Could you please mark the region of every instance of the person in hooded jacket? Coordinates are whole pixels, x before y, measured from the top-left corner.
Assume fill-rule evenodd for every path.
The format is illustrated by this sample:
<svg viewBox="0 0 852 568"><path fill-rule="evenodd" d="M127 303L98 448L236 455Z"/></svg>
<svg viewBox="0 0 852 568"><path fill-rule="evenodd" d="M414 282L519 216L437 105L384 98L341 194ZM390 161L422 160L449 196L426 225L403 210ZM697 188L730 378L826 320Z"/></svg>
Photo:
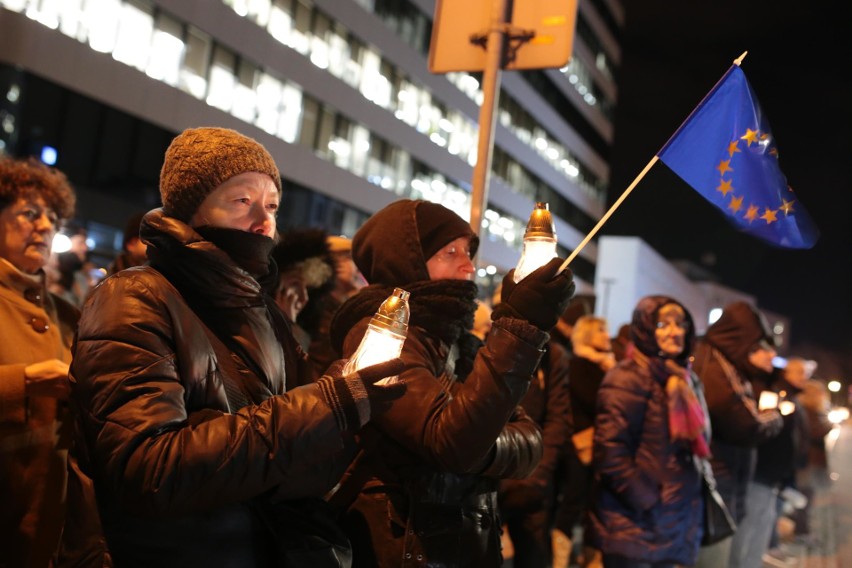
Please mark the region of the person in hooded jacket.
<svg viewBox="0 0 852 568"><path fill-rule="evenodd" d="M747 514L746 497L749 485L754 475L758 445L777 436L783 427L783 420L777 409L758 410L752 382L768 376L772 372L773 338L764 319L756 309L748 303L740 301L726 306L720 318L708 328L703 339L696 347L694 369L703 382L713 433L711 448L711 462L718 489L734 521L739 524ZM714 568L738 565L741 552L745 546L740 540L745 534L738 530L734 536L702 550L700 565Z"/></svg>
<svg viewBox="0 0 852 568"><path fill-rule="evenodd" d="M71 370L72 394L79 422L81 470L92 478L107 545L116 566L273 566L285 554L278 530L279 506L302 498L321 497L339 478L354 455L353 435L379 407L375 402L396 397L405 386L375 386L371 382L403 370L399 359L343 378L338 364L316 383L289 390L299 371L294 342L273 299L265 293L264 284L277 284L276 268L269 258L276 236L276 213L281 195L280 175L271 155L256 141L233 130L207 127L184 130L167 149L159 181L163 207L147 213L140 226L150 264L125 270L108 278L93 292L81 315ZM336 550L307 551L303 566L341 566Z"/></svg>
<svg viewBox="0 0 852 568"><path fill-rule="evenodd" d="M550 330L575 290L570 270L557 274L560 262L556 258L515 285L511 270L503 282L502 303L491 313L494 323L484 345L471 333L478 289L472 279L478 239L467 222L446 207L425 201L398 200L373 215L353 237L353 258L369 284L339 308L332 325L332 339L346 355L356 351L371 317L396 286L409 292L410 320L402 355L408 369L399 375L407 387L404 395L361 434L363 451L331 500L346 508L344 523L353 545L355 566L445 566L496 567L502 564L496 490L500 479L524 477L533 471L543 452L540 428L518 406L538 365Z"/></svg>
<svg viewBox="0 0 852 568"><path fill-rule="evenodd" d="M595 495L590 522L594 538L602 553L606 568L690 566L696 561L703 531L702 473L709 450L709 427L699 379L688 367L694 336L693 319L683 305L670 297L650 295L640 300L633 313L630 336L636 348L630 358L624 360L606 374L598 391L594 441Z"/></svg>

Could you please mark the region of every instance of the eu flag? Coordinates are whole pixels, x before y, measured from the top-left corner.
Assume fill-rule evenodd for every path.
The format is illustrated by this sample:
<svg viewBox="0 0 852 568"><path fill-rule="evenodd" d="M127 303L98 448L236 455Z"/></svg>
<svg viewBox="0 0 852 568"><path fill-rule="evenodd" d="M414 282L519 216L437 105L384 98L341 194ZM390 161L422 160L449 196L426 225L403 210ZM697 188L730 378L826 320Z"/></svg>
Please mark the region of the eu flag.
<svg viewBox="0 0 852 568"><path fill-rule="evenodd" d="M775 245L787 248L812 248L819 235L817 228L793 192L779 166L778 151L767 120L742 70L734 64L658 153L658 158L722 212L741 230Z"/></svg>

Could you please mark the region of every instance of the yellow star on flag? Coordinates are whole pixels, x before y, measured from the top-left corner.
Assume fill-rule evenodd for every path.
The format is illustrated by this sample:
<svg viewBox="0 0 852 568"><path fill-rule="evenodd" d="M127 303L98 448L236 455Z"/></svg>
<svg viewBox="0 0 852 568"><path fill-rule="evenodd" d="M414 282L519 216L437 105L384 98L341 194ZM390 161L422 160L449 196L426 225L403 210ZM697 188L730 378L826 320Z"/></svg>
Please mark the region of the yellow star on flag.
<svg viewBox="0 0 852 568"><path fill-rule="evenodd" d="M738 197L732 196L728 207L734 214L738 213L741 208L742 208L743 196Z"/></svg>
<svg viewBox="0 0 852 568"><path fill-rule="evenodd" d="M788 201L782 199L783 202L779 209L785 213L785 216L787 216L794 211L793 206L794 200Z"/></svg>
<svg viewBox="0 0 852 568"><path fill-rule="evenodd" d="M776 211L768 208L764 208L764 213L760 218L766 221L767 224L771 224L773 222L777 221L777 216Z"/></svg>
<svg viewBox="0 0 852 568"><path fill-rule="evenodd" d="M729 156L733 157L734 152L735 153L741 152L738 147L738 141L733 141L729 143L728 150Z"/></svg>
<svg viewBox="0 0 852 568"><path fill-rule="evenodd" d="M723 175L727 172L734 171L732 170L734 169L730 168L730 163L731 159L726 161L721 161L717 167L715 168L719 171L720 175Z"/></svg>
<svg viewBox="0 0 852 568"><path fill-rule="evenodd" d="M741 139L746 140L749 147L752 143L756 143L758 139L758 131L749 129L747 129L746 134L741 137Z"/></svg>
<svg viewBox="0 0 852 568"><path fill-rule="evenodd" d="M720 180L720 185L716 189L723 194L723 197L727 197L727 194L733 190L732 184L732 180Z"/></svg>
<svg viewBox="0 0 852 568"><path fill-rule="evenodd" d="M750 205L745 213L744 218L750 222L754 221L757 217L759 209L757 205Z"/></svg>

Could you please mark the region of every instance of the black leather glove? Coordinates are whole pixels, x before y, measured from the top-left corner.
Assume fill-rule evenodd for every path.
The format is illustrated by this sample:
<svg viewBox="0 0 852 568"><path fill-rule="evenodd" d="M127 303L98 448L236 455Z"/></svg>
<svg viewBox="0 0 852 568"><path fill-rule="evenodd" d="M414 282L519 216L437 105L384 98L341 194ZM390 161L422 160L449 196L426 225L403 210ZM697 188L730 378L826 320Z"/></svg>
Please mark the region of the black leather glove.
<svg viewBox="0 0 852 568"><path fill-rule="evenodd" d="M360 370L345 376L342 372L347 360L339 360L333 363L317 382L323 397L332 410L336 421L341 430L356 431L374 416L388 407L391 402L405 393L405 383L401 380L385 385L375 384L380 380L398 375L406 368L401 358L396 358Z"/></svg>
<svg viewBox="0 0 852 568"><path fill-rule="evenodd" d="M567 267L562 273L556 274L563 260L555 257L549 262L528 275L516 284L513 280L514 269L509 271L502 281L501 303L496 306L492 313L492 319L496 321L501 317L512 317L525 320L544 331L548 331L554 327L558 319L564 312L575 290L572 271Z"/></svg>

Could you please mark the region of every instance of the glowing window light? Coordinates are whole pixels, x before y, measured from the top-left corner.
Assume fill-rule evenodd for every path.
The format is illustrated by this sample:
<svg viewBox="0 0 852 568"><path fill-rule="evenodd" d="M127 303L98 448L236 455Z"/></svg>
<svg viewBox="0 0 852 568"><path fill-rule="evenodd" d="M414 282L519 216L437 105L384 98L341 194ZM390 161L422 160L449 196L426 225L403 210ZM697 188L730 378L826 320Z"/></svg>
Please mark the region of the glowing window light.
<svg viewBox="0 0 852 568"><path fill-rule="evenodd" d="M145 72L151 78L162 81L172 86L176 86L179 80L180 64L185 48L183 41L171 34L161 30L156 30L153 34L149 61Z"/></svg>

